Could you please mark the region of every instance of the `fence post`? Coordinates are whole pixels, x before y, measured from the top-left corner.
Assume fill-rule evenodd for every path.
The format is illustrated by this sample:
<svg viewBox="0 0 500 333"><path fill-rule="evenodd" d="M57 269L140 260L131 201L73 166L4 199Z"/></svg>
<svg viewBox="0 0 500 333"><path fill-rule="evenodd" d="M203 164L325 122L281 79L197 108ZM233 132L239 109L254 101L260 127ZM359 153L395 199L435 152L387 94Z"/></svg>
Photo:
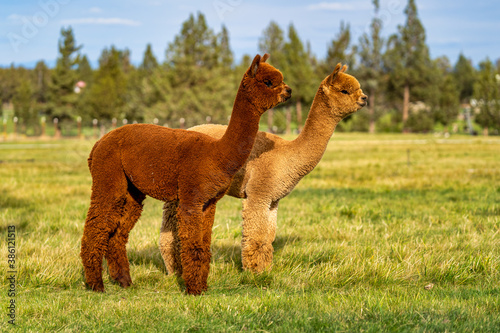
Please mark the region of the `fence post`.
<svg viewBox="0 0 500 333"><path fill-rule="evenodd" d="M61 134L58 124L59 120L58 118L54 118L53 120L54 126L54 138L56 139L60 139L61 135Z"/></svg>
<svg viewBox="0 0 500 333"><path fill-rule="evenodd" d="M4 140L7 140L7 119L5 118L3 118L3 134Z"/></svg>
<svg viewBox="0 0 500 333"><path fill-rule="evenodd" d="M13 138L16 139L17 137L17 131L18 117L14 117L13 120Z"/></svg>
<svg viewBox="0 0 500 333"><path fill-rule="evenodd" d="M97 127L98 121L97 119L93 119L92 123L93 125L93 135L94 139L97 139Z"/></svg>
<svg viewBox="0 0 500 333"><path fill-rule="evenodd" d="M207 124L211 124L211 116L207 116L206 118L206 122Z"/></svg>
<svg viewBox="0 0 500 333"><path fill-rule="evenodd" d="M180 118L179 122L180 124L180 128L183 129L185 128L185 120L184 118Z"/></svg>
<svg viewBox="0 0 500 333"><path fill-rule="evenodd" d="M128 124L128 120L126 119L127 118L123 119L122 123L124 124L122 125L127 125Z"/></svg>
<svg viewBox="0 0 500 333"><path fill-rule="evenodd" d="M82 139L82 117L80 116L78 116L77 119L78 136L79 139Z"/></svg>
<svg viewBox="0 0 500 333"><path fill-rule="evenodd" d="M104 124L101 124L100 126L100 130L99 139L103 137L106 134L106 130Z"/></svg>
<svg viewBox="0 0 500 333"><path fill-rule="evenodd" d="M42 116L40 122L41 120L41 138L45 138L46 134L46 117L44 116Z"/></svg>
<svg viewBox="0 0 500 333"><path fill-rule="evenodd" d="M117 124L117 119L116 118L112 118L112 129L115 129Z"/></svg>

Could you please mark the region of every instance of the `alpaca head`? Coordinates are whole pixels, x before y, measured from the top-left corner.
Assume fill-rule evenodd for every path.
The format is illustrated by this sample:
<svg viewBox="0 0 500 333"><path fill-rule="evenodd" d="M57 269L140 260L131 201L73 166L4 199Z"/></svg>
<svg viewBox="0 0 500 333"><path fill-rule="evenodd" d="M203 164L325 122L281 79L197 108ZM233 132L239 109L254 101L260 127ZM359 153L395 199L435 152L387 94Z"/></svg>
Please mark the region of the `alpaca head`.
<svg viewBox="0 0 500 333"><path fill-rule="evenodd" d="M328 100L328 104L332 107L335 114L340 116L343 118L357 111L367 105L367 95L365 95L361 89L360 85L356 78L346 73L347 65L342 66L339 62L332 73L324 79L321 85L323 93L325 94Z"/></svg>
<svg viewBox="0 0 500 333"><path fill-rule="evenodd" d="M269 109L287 100L291 97L291 88L283 82L283 76L279 70L278 70L265 62L269 58L269 54L265 53L264 56L256 55L251 65L246 72L243 78L241 87L245 90L247 97L253 105L255 105L260 113L260 115Z"/></svg>

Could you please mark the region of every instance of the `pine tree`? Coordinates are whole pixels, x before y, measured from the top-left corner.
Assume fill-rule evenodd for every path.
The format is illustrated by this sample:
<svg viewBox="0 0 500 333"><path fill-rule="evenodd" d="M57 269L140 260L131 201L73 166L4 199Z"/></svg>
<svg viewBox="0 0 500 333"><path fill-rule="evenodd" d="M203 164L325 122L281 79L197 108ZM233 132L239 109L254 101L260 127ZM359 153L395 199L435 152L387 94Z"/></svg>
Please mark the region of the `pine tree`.
<svg viewBox="0 0 500 333"><path fill-rule="evenodd" d="M93 77L93 71L86 55L83 55L80 59L76 70L77 76L77 80L85 82L87 90L90 86L91 86Z"/></svg>
<svg viewBox="0 0 500 333"><path fill-rule="evenodd" d="M258 45L261 55L265 53L269 53L271 58L267 61L275 67L282 70L286 65L286 61L284 48L285 44L284 37L284 32L275 21L271 21L259 39ZM267 126L269 132L273 132L273 127L274 109L267 110Z"/></svg>
<svg viewBox="0 0 500 333"><path fill-rule="evenodd" d="M474 93L473 95L479 108L479 114L476 115L475 121L484 128L486 134L490 130L494 130L498 132L500 129L500 76L493 64L489 59L487 59L480 63L480 70L478 74L478 78L474 85Z"/></svg>
<svg viewBox="0 0 500 333"><path fill-rule="evenodd" d="M359 50L360 66L357 70L358 75L360 80L363 81L364 90L367 92L369 100L368 104L369 122L369 133L375 133L375 123L377 115L376 106L379 100L383 78L382 67L382 51L384 40L381 35L382 21L378 16L379 6L379 0L373 0L373 4L375 8L375 16L372 20L370 27L370 33L365 33L360 37L359 44Z"/></svg>
<svg viewBox="0 0 500 333"><path fill-rule="evenodd" d="M34 109L34 102L33 89L31 85L30 80L25 78L17 88L14 96L12 101L14 106L14 115L19 118L19 121L23 129L23 132L26 132L27 127L33 124L36 119L36 115Z"/></svg>
<svg viewBox="0 0 500 333"><path fill-rule="evenodd" d="M437 95L434 102L434 120L445 126L447 126L455 120L456 120L459 110L460 98L460 91L456 82L452 67L447 57L441 57L434 60L434 84L438 89L433 90Z"/></svg>
<svg viewBox="0 0 500 333"><path fill-rule="evenodd" d="M422 91L418 92L419 88L429 89L429 85L431 82L431 74L429 70L432 66L430 59L428 48L425 42L425 31L418 17L415 0L409 0L405 12L407 19L405 25L398 26L398 34L391 35L387 44L387 50L384 56L384 65L390 77L389 90L403 88L403 110L402 114L403 128L403 132L408 132L406 125L409 115L410 94L412 89L416 89L415 94L422 93Z"/></svg>
<svg viewBox="0 0 500 333"><path fill-rule="evenodd" d="M77 46L71 27L61 29L61 36L58 47L60 55L57 60L56 66L52 72L50 88L50 106L48 112L53 117L57 117L61 120L71 118L74 114L74 109L79 97L74 91L76 81L77 83L76 67L79 62L79 55L78 53L82 46Z"/></svg>
<svg viewBox="0 0 500 333"><path fill-rule="evenodd" d="M474 89L474 85L476 78L476 71L473 66L470 60L468 59L461 53L454 68L454 73L453 71L455 81L457 84L460 94L460 101L463 103L469 103L471 97L472 97Z"/></svg>
<svg viewBox="0 0 500 333"><path fill-rule="evenodd" d="M149 122L157 118L162 118L160 115L165 107L165 102L167 98L168 83L164 69L160 65L153 52L150 44L148 44L144 52L142 61L137 70L129 75L128 86L128 94L126 108L126 116L132 120L143 120Z"/></svg>
<svg viewBox="0 0 500 333"><path fill-rule="evenodd" d="M352 70L355 66L355 56L357 52L357 48L355 45L351 45L351 36L350 25L345 23L345 22L341 20L340 29L335 39L331 41L327 51L325 62L322 67L323 71L323 76L329 75L332 71L332 68L339 62L349 65Z"/></svg>
<svg viewBox="0 0 500 333"><path fill-rule="evenodd" d="M128 66L127 61L127 51L119 51L113 46L109 49L104 49L99 60L100 66L96 73L91 87L88 93L88 101L91 108L91 116L98 119L109 120L113 118L124 118L124 112L123 105L125 105L127 89L127 78L123 70Z"/></svg>
<svg viewBox="0 0 500 333"><path fill-rule="evenodd" d="M146 49L144 53L143 60L139 67L139 71L140 70L147 74L151 74L154 70L158 68L159 65L157 60L153 53L151 44L147 44Z"/></svg>
<svg viewBox="0 0 500 333"><path fill-rule="evenodd" d="M3 72L2 78L0 81L0 93L2 104L11 102L18 86L20 84L19 79L19 72L17 68L12 63L9 67L4 69Z"/></svg>
<svg viewBox="0 0 500 333"><path fill-rule="evenodd" d="M229 33L226 27L223 24L221 31L221 33L217 36L219 49L218 51L219 57L219 64L224 68L230 70L233 63L234 62L232 50L230 48L230 42Z"/></svg>
<svg viewBox="0 0 500 333"><path fill-rule="evenodd" d="M224 28L220 35L215 34L213 30L209 28L203 14L199 13L196 18L192 14L183 24L180 32L169 45L166 54L166 69L168 74L172 97L164 116L168 120L176 122L182 117L186 120L185 127L205 122L208 115L217 122L227 122L227 118L232 110L232 105L237 88L231 75L227 75L227 69L233 65L227 61L232 61L227 30L224 33Z"/></svg>
<svg viewBox="0 0 500 333"><path fill-rule="evenodd" d="M217 43L217 39L212 29L208 28L204 14L199 13L196 19L193 14L183 23L180 34L176 35L174 42L169 44L166 54L167 62L171 65L177 67L186 67L187 72L178 74L186 74L178 80L184 79L191 74L191 70L202 67L206 69L210 69L218 65Z"/></svg>
<svg viewBox="0 0 500 333"><path fill-rule="evenodd" d="M286 78L286 82L293 87L294 91L292 98L296 105L298 131L301 131L302 121L302 104L312 102L315 90L313 72L308 54L303 45L293 24L290 24L288 34L288 42L285 43L284 48L286 62L282 72ZM287 115L287 131L289 131L289 121L292 115ZM290 112L289 107L286 112Z"/></svg>
<svg viewBox="0 0 500 333"><path fill-rule="evenodd" d="M265 53L269 53L270 55L268 62L279 69L282 69L286 63L284 46L285 48L284 32L280 27L275 21L271 21L267 27L264 31L258 42L258 47L261 55Z"/></svg>
<svg viewBox="0 0 500 333"><path fill-rule="evenodd" d="M43 60L37 61L37 63L33 71L34 89L34 97L37 103L46 103L48 99L50 79L50 71L49 69Z"/></svg>

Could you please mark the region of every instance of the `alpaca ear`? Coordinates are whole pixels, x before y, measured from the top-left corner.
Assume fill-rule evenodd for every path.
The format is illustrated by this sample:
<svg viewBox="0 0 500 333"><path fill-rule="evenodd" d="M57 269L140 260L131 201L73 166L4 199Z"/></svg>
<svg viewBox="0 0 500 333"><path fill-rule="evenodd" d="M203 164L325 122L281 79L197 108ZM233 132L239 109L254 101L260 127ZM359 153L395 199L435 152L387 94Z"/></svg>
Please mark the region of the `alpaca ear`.
<svg viewBox="0 0 500 333"><path fill-rule="evenodd" d="M348 65L345 64L340 71L340 72L345 73L348 68Z"/></svg>
<svg viewBox="0 0 500 333"><path fill-rule="evenodd" d="M269 57L270 55L267 53L265 53L262 57L261 62L266 62L266 61Z"/></svg>
<svg viewBox="0 0 500 333"><path fill-rule="evenodd" d="M247 75L253 78L256 74L261 60L261 57L258 53L253 60L251 65L247 71Z"/></svg>
<svg viewBox="0 0 500 333"><path fill-rule="evenodd" d="M335 80L339 72L343 72L342 70L343 68L341 64L342 63L338 63L335 68L333 72L329 75L328 80L328 82L332 85ZM346 67L346 66L347 65L343 66Z"/></svg>

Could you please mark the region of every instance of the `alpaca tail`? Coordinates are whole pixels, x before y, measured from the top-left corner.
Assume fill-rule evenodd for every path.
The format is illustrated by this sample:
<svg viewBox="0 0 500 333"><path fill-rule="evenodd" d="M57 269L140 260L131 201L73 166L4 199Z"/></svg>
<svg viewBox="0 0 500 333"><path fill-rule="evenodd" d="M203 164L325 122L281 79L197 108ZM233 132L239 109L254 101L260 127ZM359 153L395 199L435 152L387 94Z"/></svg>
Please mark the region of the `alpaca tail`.
<svg viewBox="0 0 500 333"><path fill-rule="evenodd" d="M98 140L93 147L88 158L88 166L90 171L91 169L92 161L92 157L94 152L98 145L100 141L101 140Z"/></svg>

